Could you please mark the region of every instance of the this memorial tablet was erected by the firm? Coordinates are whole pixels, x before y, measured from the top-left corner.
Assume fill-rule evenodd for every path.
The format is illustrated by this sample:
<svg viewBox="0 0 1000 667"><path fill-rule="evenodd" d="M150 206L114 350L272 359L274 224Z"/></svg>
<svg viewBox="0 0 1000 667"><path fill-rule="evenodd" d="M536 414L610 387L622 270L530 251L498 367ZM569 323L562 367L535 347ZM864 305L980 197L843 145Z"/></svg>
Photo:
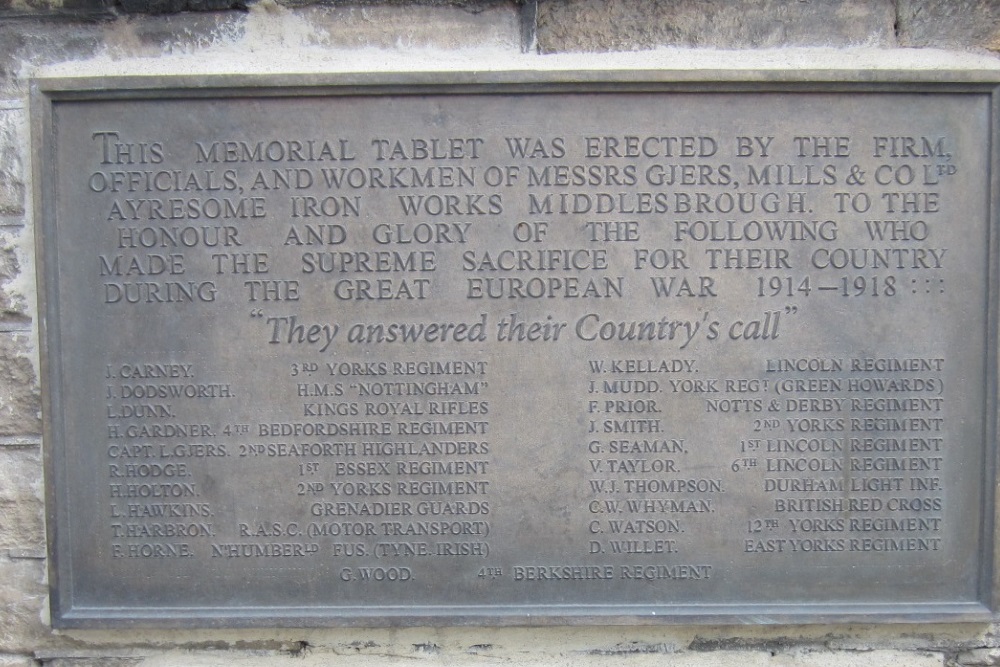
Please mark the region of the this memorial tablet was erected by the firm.
<svg viewBox="0 0 1000 667"><path fill-rule="evenodd" d="M53 615L56 626L637 622L684 621L955 620L981 618L992 608L995 337L995 103L991 84L786 84L625 82L579 73L481 85L465 75L352 79L43 80L34 99L39 253Z"/></svg>

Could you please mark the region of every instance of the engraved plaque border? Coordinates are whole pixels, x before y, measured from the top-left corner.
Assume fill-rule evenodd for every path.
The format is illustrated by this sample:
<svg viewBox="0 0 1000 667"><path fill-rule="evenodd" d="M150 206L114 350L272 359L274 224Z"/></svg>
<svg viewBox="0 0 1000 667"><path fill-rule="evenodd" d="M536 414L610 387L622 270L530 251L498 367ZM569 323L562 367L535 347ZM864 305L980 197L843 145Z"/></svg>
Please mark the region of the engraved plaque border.
<svg viewBox="0 0 1000 667"><path fill-rule="evenodd" d="M160 627L359 627L479 625L532 626L591 624L645 625L670 623L729 624L980 622L988 620L1000 601L997 552L994 546L998 528L996 507L998 334L998 254L997 213L1000 206L1000 71L647 71L531 71L374 73L143 76L34 79L31 92L32 159L44 432L45 490L52 625L58 628ZM59 168L54 157L54 109L62 102L128 100L281 97L556 93L560 92L723 92L752 94L769 92L878 93L923 93L933 95L984 95L989 98L990 134L986 142L990 165L988 215L988 273L986 280L986 385L983 389L983 518L979 546L978 601L906 604L831 604L817 601L806 604L560 605L365 606L351 607L245 607L234 613L231 607L84 607L73 601L73 568L69 546L70 529L61 494L67 483L63 449L70 434L61 419L62 396L74 388L67 386L59 364L73 346L61 335L54 246L57 232L55 178Z"/></svg>

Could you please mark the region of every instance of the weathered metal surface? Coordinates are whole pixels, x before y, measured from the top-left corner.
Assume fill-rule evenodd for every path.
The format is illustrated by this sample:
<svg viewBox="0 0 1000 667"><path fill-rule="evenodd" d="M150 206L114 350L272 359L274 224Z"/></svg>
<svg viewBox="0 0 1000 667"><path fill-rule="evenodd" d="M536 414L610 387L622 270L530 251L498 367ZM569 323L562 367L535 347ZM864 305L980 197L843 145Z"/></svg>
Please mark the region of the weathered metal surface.
<svg viewBox="0 0 1000 667"><path fill-rule="evenodd" d="M262 89L256 98L234 89L60 93L60 83L37 97L41 191L38 202L46 383L54 621L58 625L553 622L972 618L991 607L993 422L991 173L994 113L990 87L781 88L607 85L596 88L354 88Z"/></svg>

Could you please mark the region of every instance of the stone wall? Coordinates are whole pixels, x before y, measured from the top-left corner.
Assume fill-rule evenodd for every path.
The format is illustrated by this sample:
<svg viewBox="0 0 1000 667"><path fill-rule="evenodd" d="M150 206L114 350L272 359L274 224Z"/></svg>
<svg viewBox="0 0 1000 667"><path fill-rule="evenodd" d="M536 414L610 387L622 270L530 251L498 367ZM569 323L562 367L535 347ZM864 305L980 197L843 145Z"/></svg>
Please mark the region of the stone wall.
<svg viewBox="0 0 1000 667"><path fill-rule="evenodd" d="M829 68L943 67L1000 70L1000 1L987 0L449 0L358 2L284 0L0 0L0 667L335 665L675 665L679 667L877 666L1000 665L1000 638L997 624L904 625L497 628L332 629L328 630L52 631L47 621L45 518L31 191L28 98L31 76L52 74L99 75L156 73L574 68Z"/></svg>

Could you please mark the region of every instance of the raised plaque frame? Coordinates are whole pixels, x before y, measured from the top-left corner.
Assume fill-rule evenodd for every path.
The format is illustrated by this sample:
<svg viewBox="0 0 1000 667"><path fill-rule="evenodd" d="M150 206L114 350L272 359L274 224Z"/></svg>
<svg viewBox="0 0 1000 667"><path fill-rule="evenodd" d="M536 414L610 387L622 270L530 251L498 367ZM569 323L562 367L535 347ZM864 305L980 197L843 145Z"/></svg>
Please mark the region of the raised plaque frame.
<svg viewBox="0 0 1000 667"><path fill-rule="evenodd" d="M60 628L147 627L303 627L330 626L640 624L677 623L792 623L985 621L998 604L995 502L997 413L996 409L998 246L995 230L1000 191L998 132L1000 128L1000 79L995 72L939 71L796 72L588 71L556 72L521 71L482 73L459 72L354 74L48 78L33 80L31 99L35 229L39 306L50 593L53 625ZM746 601L672 604L488 604L435 605L269 606L264 604L239 607L138 604L124 606L80 604L75 597L74 579L86 575L87 564L74 559L69 514L64 493L74 484L66 463L66 449L73 436L62 416L71 387L64 384L63 359L86 352L73 347L72 332L63 330L55 239L59 236L55 118L61 104L148 100L414 96L556 94L631 93L670 94L729 93L749 96L777 93L821 93L848 96L870 93L956 96L975 95L988 100L989 136L983 139L990 169L987 178L987 275L982 276L985 293L985 386L981 387L983 445L979 505L982 518L979 542L974 599L958 601L830 603L820 599L789 604Z"/></svg>

